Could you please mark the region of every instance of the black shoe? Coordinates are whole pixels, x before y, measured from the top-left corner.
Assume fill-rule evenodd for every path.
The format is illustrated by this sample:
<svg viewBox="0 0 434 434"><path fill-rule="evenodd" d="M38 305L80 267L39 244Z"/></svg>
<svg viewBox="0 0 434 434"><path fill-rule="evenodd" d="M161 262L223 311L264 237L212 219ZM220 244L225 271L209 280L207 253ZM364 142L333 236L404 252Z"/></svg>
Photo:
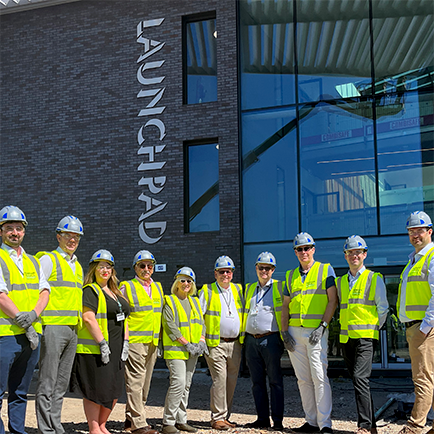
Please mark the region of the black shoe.
<svg viewBox="0 0 434 434"><path fill-rule="evenodd" d="M319 428L320 427L310 425L310 424L306 422L305 424L300 427L296 428L291 428L291 430L297 433L316 433L320 431Z"/></svg>
<svg viewBox="0 0 434 434"><path fill-rule="evenodd" d="M244 427L247 428L268 428L271 426L269 421L263 420L259 420L259 419L255 421L254 422L245 424Z"/></svg>
<svg viewBox="0 0 434 434"><path fill-rule="evenodd" d="M323 427L320 432L322 433L320 434L333 434L333 429L330 427Z"/></svg>
<svg viewBox="0 0 434 434"><path fill-rule="evenodd" d="M275 431L283 431L284 428L282 423L281 422L277 422L273 424L272 430Z"/></svg>

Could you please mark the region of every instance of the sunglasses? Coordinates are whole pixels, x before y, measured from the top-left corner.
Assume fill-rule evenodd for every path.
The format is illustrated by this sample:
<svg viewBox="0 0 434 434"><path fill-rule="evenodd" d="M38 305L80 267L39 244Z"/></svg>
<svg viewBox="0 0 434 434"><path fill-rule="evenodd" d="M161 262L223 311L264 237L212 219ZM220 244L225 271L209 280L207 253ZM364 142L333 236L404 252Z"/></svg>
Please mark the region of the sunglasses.
<svg viewBox="0 0 434 434"><path fill-rule="evenodd" d="M268 266L259 266L258 264L258 270L263 271L270 272L268 271L272 270L272 267Z"/></svg>
<svg viewBox="0 0 434 434"><path fill-rule="evenodd" d="M298 247L294 249L295 251L299 253L302 252L306 252L310 251L313 247L314 246L307 246L303 247Z"/></svg>
<svg viewBox="0 0 434 434"><path fill-rule="evenodd" d="M154 265L152 264L148 264L142 263L138 265L140 267L138 268L145 269L151 269L151 271L154 267Z"/></svg>
<svg viewBox="0 0 434 434"><path fill-rule="evenodd" d="M218 273L221 275L228 274L232 274L232 271L230 270L218 270Z"/></svg>
<svg viewBox="0 0 434 434"><path fill-rule="evenodd" d="M182 283L186 283L191 284L192 282L192 280L186 279L181 279L180 282Z"/></svg>

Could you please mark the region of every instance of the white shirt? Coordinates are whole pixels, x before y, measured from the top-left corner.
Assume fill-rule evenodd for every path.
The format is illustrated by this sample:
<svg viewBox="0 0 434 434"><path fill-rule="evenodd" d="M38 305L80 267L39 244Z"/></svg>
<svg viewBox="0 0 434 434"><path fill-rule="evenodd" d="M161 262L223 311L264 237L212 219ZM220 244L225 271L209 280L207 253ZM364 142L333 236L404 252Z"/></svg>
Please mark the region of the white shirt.
<svg viewBox="0 0 434 434"><path fill-rule="evenodd" d="M7 252L12 260L23 275L23 254L25 254L24 248L20 247L20 256L16 251L16 250L3 243L1 248ZM45 274L40 266L39 284L39 288L40 292L46 289L50 292L50 286L46 279ZM3 274L2 268L0 266L0 292L8 294L9 292Z"/></svg>
<svg viewBox="0 0 434 434"><path fill-rule="evenodd" d="M263 288L261 287L258 281L256 288L250 301L250 306L246 326L246 332L250 334L264 334L270 332L275 332L279 331L274 311L273 292L272 284L274 279L270 279Z"/></svg>
<svg viewBox="0 0 434 434"><path fill-rule="evenodd" d="M379 329L383 326L387 318L389 306L386 293L386 288L383 279L378 275L377 279L374 299L377 310L379 321ZM367 269L364 265L356 274L354 277L349 270L348 275L349 289L351 290L354 285L362 273Z"/></svg>
<svg viewBox="0 0 434 434"><path fill-rule="evenodd" d="M43 255L40 259L41 266L45 276L50 277L53 270L54 265L49 255ZM75 271L76 267L75 264L77 261L77 257L73 254L71 258L65 251L63 251L59 246L56 250L66 261L72 270L75 275Z"/></svg>
<svg viewBox="0 0 434 434"><path fill-rule="evenodd" d="M413 321L409 318L408 318L405 312L406 286L409 272L413 265L416 264L428 251L434 247L434 243L431 242L418 253L413 252L409 255L409 259L412 264L411 266L406 267L402 275L400 307L398 314L400 320L402 323ZM429 284L432 296L431 296L425 316L420 327L421 331L426 334L434 327L434 260L431 260L428 269L428 284Z"/></svg>

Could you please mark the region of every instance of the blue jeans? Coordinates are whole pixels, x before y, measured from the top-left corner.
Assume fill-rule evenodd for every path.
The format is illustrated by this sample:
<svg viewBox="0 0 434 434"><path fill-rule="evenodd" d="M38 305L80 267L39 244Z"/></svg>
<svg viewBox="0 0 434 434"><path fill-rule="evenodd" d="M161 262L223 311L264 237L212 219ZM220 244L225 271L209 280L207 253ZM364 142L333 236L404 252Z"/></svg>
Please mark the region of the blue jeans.
<svg viewBox="0 0 434 434"><path fill-rule="evenodd" d="M284 348L279 332L256 339L251 334L246 334L245 342L246 348L245 353L246 361L250 374L252 382L252 388L255 405L259 421L269 423L270 409L269 400L267 390L266 377L268 377L271 399L271 416L274 423L282 424L284 409L284 396L283 379L280 361Z"/></svg>
<svg viewBox="0 0 434 434"><path fill-rule="evenodd" d="M8 414L9 422L8 427L11 434L25 434L25 421L27 402L27 394L32 378L34 370L39 358L40 346L35 350L31 350L29 342L25 334L9 336L0 336L0 412L1 410L2 402L6 389L8 390ZM0 417L0 434L4 434L5 430L3 422Z"/></svg>

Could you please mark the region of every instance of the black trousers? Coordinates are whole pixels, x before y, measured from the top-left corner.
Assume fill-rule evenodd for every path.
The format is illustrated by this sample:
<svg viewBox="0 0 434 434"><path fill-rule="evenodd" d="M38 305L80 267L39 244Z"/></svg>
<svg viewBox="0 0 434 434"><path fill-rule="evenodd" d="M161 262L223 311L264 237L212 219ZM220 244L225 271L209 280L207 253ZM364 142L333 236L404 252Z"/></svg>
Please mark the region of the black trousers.
<svg viewBox="0 0 434 434"><path fill-rule="evenodd" d="M374 408L370 388L369 380L372 369L372 363L375 339L364 338L354 339L350 339L343 346L343 356L348 370L354 386L358 417L358 427L369 430L376 426L374 412Z"/></svg>

